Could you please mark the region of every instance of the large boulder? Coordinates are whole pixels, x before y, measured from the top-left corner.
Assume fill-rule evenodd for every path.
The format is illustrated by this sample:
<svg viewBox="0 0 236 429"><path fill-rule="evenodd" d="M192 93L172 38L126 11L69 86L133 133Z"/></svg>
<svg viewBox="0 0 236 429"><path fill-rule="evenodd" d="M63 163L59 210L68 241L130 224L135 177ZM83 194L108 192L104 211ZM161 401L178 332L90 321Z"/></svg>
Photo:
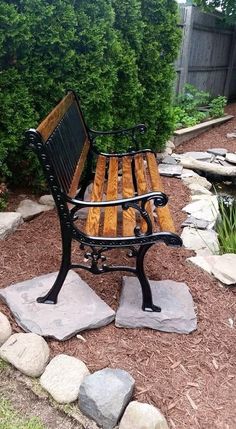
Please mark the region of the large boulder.
<svg viewBox="0 0 236 429"><path fill-rule="evenodd" d="M86 365L80 360L74 357L63 354L60 354L53 358L47 366L45 370L40 379L40 382L43 388L49 392L56 402L61 403L69 403L74 401L78 398L79 390L81 384L85 376L89 375L89 371Z"/></svg>
<svg viewBox="0 0 236 429"><path fill-rule="evenodd" d="M7 317L1 312L0 313L0 346L10 337L12 333L12 329L9 321Z"/></svg>
<svg viewBox="0 0 236 429"><path fill-rule="evenodd" d="M50 350L45 340L40 336L36 334L32 333L17 333L10 336L6 342L0 347L0 357L4 360L10 363L20 371L25 374L32 377L36 377L40 376L43 372L49 359Z"/></svg>
<svg viewBox="0 0 236 429"><path fill-rule="evenodd" d="M131 375L125 371L120 369L115 369L105 368L105 369L98 371L93 374L86 377L85 378L80 387L79 396L79 406L81 411L86 415L94 420L100 426L104 429L113 429L119 420L132 396L135 382Z"/></svg>
<svg viewBox="0 0 236 429"><path fill-rule="evenodd" d="M168 425L166 420L162 413L155 407L151 405L145 403L141 403L137 401L131 401L127 407L119 425L119 429L168 429Z"/></svg>
<svg viewBox="0 0 236 429"><path fill-rule="evenodd" d="M14 232L18 227L20 225L23 223L23 219L20 213L10 212L0 212L0 240L1 240L5 239L8 235Z"/></svg>

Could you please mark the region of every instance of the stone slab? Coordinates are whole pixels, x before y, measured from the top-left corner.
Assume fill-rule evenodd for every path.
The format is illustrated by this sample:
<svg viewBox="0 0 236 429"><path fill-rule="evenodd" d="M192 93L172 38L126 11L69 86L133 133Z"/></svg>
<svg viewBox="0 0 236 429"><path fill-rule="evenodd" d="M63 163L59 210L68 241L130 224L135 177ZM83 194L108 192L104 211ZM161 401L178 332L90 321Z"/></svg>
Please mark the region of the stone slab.
<svg viewBox="0 0 236 429"><path fill-rule="evenodd" d="M105 302L101 300L91 288L80 278L78 274L70 270L58 298L58 303L54 305L37 303L36 298L45 294L50 288L56 278L57 273L52 273L18 283L0 290L0 297L10 308L18 324L27 332L32 332L44 336L52 337L62 341L72 337L79 332L88 329L98 328L108 324L113 321L115 317L115 313Z"/></svg>
<svg viewBox="0 0 236 429"><path fill-rule="evenodd" d="M161 164L160 164L158 168L159 168L159 171L160 175L164 176L173 177L181 177L182 171L183 171L183 167L180 165Z"/></svg>
<svg viewBox="0 0 236 429"><path fill-rule="evenodd" d="M181 225L182 228L186 227L190 227L205 230L203 229L208 229L209 225L211 225L211 222L203 220L204 219L197 219L193 216L188 216L184 222Z"/></svg>
<svg viewBox="0 0 236 429"><path fill-rule="evenodd" d="M194 303L188 287L185 283L176 282L171 280L157 281L150 281L154 304L160 306L162 310L160 313L156 312L146 312L141 309L142 303L142 297L141 288L138 279L134 277L124 277L122 290L119 307L116 315L115 324L117 327L136 328L149 328L166 332L182 333L187 334L197 329L197 322L196 315L194 311Z"/></svg>
<svg viewBox="0 0 236 429"><path fill-rule="evenodd" d="M224 157L228 151L226 148L211 148L206 151L211 154L218 156L216 155L222 156Z"/></svg>
<svg viewBox="0 0 236 429"><path fill-rule="evenodd" d="M201 152L193 151L191 152L187 152L183 154L183 157L187 157L188 158L190 157L197 160L207 161L211 160L212 156L213 155L207 152Z"/></svg>
<svg viewBox="0 0 236 429"><path fill-rule="evenodd" d="M5 239L8 235L12 233L23 223L23 219L20 213L10 212L0 212L0 240L1 240Z"/></svg>

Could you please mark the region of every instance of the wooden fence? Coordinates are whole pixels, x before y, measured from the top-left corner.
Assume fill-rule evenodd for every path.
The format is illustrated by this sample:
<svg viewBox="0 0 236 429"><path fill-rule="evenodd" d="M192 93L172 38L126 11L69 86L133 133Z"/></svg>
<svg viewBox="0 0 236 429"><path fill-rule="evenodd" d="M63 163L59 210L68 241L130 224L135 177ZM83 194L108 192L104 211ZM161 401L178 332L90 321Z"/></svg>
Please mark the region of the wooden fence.
<svg viewBox="0 0 236 429"><path fill-rule="evenodd" d="M230 27L225 25L219 16L202 12L197 7L191 6L181 6L180 11L181 20L180 24L183 30L183 35L182 44L179 57L176 63L177 78L176 85L176 90L177 94L181 92L185 84L189 83L195 86L199 89L209 92L213 95L224 95L231 99L236 99L236 27Z"/></svg>

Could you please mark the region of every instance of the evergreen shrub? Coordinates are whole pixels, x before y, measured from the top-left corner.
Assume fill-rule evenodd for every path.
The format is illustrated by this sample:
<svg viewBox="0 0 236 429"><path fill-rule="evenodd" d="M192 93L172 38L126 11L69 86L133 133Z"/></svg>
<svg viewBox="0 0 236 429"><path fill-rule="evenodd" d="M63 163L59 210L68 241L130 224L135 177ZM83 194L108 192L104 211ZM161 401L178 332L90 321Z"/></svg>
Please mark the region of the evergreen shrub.
<svg viewBox="0 0 236 429"><path fill-rule="evenodd" d="M23 134L25 129L36 125L63 95L68 88L74 88L79 94L87 122L92 128L107 129L129 126L139 122L145 122L150 129L142 144L156 150L161 149L173 129L173 114L171 105L174 74L173 62L177 54L180 38L178 26L177 6L175 0L77 0L71 2L67 0L0 0L0 18L1 22L0 45L0 109L0 179L6 178L14 183L42 185L40 169L34 155L24 147ZM100 149L120 151L126 149L128 144L126 140L117 147L117 141L110 139L99 141Z"/></svg>

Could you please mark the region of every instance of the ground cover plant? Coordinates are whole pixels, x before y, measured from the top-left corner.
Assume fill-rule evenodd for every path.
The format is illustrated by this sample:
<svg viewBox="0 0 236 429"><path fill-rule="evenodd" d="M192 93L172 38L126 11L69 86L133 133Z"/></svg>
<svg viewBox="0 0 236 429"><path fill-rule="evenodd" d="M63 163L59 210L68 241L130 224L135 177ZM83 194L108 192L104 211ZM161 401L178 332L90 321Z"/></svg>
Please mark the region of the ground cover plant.
<svg viewBox="0 0 236 429"><path fill-rule="evenodd" d="M31 419L24 418L18 413L14 410L12 405L8 400L1 396L0 401L0 429L46 429L44 425L40 422L38 418L29 418Z"/></svg>
<svg viewBox="0 0 236 429"><path fill-rule="evenodd" d="M224 115L224 109L226 105L227 101L226 97L220 96L212 98L209 93L199 90L192 85L186 83L183 93L176 97L174 110L175 124L176 129L193 126L204 121L208 119L220 117Z"/></svg>

